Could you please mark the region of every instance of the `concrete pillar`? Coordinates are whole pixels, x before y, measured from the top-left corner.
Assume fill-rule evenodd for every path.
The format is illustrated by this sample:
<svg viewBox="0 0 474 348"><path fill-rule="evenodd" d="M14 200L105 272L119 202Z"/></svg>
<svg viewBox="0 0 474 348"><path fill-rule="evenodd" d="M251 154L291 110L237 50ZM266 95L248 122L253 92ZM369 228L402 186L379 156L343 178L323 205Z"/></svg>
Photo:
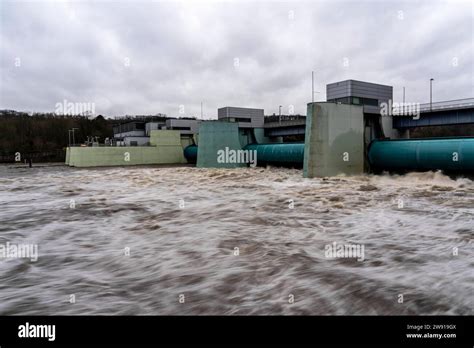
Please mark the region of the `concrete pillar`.
<svg viewBox="0 0 474 348"><path fill-rule="evenodd" d="M220 163L218 160L218 151L234 150L242 150L242 145L240 141L239 128L237 123L214 121L205 121L207 122L202 122L199 128L199 145L197 161L197 167L206 168L226 168L245 167L248 165L244 163Z"/></svg>
<svg viewBox="0 0 474 348"><path fill-rule="evenodd" d="M304 177L321 177L332 176L340 174L356 175L364 173L364 115L362 106L321 102L316 103L309 103L307 109L304 161L303 172Z"/></svg>
<svg viewBox="0 0 474 348"><path fill-rule="evenodd" d="M66 147L66 151L65 164L68 165L69 165L70 159L70 148L68 147Z"/></svg>

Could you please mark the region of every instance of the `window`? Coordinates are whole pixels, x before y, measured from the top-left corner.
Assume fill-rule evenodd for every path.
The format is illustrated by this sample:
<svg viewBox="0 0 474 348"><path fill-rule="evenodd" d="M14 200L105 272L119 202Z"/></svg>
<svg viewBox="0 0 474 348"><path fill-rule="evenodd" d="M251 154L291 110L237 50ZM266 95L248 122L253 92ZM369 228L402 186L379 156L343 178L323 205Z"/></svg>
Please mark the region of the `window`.
<svg viewBox="0 0 474 348"><path fill-rule="evenodd" d="M366 105L375 106L379 106L378 100L377 99L367 98L362 98L363 100L362 104Z"/></svg>
<svg viewBox="0 0 474 348"><path fill-rule="evenodd" d="M375 106L379 106L378 100L376 99L368 98L356 97L352 97L352 104L355 105L364 105Z"/></svg>
<svg viewBox="0 0 474 348"><path fill-rule="evenodd" d="M349 97L341 97L343 98L339 98L335 99L336 104L337 103L348 104L350 103Z"/></svg>
<svg viewBox="0 0 474 348"><path fill-rule="evenodd" d="M172 129L175 130L191 130L191 127L179 127L173 126Z"/></svg>

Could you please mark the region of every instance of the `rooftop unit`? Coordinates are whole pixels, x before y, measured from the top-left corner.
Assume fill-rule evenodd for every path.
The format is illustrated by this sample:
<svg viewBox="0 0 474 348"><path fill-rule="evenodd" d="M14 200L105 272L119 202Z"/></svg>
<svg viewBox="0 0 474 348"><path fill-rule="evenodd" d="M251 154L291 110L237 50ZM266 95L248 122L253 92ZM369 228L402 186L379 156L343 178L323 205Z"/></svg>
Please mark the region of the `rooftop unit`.
<svg viewBox="0 0 474 348"><path fill-rule="evenodd" d="M229 122L234 122L239 124L239 128L262 128L264 125L264 109L247 108L239 107L225 107L218 109L218 120Z"/></svg>
<svg viewBox="0 0 474 348"><path fill-rule="evenodd" d="M364 113L368 113L379 114L380 111L379 106L381 102L388 102L389 99L393 99L393 87L391 86L372 83L354 80L347 80L333 83L327 85L326 88L327 101L345 104L360 105L364 106Z"/></svg>
<svg viewBox="0 0 474 348"><path fill-rule="evenodd" d="M150 136L151 131L154 130L158 130L164 128L162 127L166 127L166 121L161 121L159 122L147 122L145 126L146 134L148 136Z"/></svg>
<svg viewBox="0 0 474 348"><path fill-rule="evenodd" d="M132 121L130 122L129 122L113 126L114 138L122 138L127 136L140 137L146 136L145 131L145 122L141 121Z"/></svg>
<svg viewBox="0 0 474 348"><path fill-rule="evenodd" d="M197 134L200 121L201 120L191 119L167 119L166 122L166 129L173 130L180 130L182 135L188 135Z"/></svg>

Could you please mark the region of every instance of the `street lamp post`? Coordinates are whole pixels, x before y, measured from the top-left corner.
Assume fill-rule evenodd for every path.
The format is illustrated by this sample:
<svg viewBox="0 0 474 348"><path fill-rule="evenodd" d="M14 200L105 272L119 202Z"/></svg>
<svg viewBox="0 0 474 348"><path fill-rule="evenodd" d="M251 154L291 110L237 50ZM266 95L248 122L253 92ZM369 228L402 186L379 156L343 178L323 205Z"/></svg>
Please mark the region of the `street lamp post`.
<svg viewBox="0 0 474 348"><path fill-rule="evenodd" d="M319 91L315 91L314 88L314 71L312 71L312 103L314 103L315 102L314 97L315 93L320 93Z"/></svg>
<svg viewBox="0 0 474 348"><path fill-rule="evenodd" d="M430 111L432 111L432 83L434 80L434 78L431 78L430 81Z"/></svg>

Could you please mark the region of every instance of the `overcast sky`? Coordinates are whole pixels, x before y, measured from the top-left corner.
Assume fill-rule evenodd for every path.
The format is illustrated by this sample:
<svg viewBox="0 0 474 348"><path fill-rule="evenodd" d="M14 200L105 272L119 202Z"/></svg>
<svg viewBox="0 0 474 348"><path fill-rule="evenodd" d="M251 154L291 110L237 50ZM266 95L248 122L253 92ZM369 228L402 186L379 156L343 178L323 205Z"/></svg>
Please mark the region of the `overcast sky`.
<svg viewBox="0 0 474 348"><path fill-rule="evenodd" d="M89 2L5 2L1 0L1 65L0 108L30 111L55 111L55 105L64 101L95 103L95 112L106 116L165 113L169 116L199 116L202 100L205 118L216 118L218 107L237 106L265 108L265 114L278 113L278 106L283 105L282 113L287 114L292 105L295 113L306 114L306 103L311 102L311 71L315 70L315 99L325 101L325 84L347 79L361 80L394 86L394 100L402 100L402 87L406 86L406 101L429 102L429 78L434 77L433 101L474 97L474 2L404 1L310 1L182 2L116 1L95 3Z"/></svg>

